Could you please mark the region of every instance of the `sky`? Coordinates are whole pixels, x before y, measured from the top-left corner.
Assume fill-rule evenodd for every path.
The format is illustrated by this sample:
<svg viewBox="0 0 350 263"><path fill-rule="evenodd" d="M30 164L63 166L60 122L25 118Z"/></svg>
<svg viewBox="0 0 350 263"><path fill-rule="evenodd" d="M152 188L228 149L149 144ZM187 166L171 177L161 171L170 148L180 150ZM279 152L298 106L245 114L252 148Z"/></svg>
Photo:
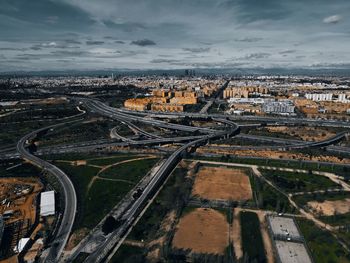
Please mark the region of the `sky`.
<svg viewBox="0 0 350 263"><path fill-rule="evenodd" d="M83 70L128 69L229 68L343 68L350 68L350 0L182 0L1 0L0 11L0 71Z"/></svg>

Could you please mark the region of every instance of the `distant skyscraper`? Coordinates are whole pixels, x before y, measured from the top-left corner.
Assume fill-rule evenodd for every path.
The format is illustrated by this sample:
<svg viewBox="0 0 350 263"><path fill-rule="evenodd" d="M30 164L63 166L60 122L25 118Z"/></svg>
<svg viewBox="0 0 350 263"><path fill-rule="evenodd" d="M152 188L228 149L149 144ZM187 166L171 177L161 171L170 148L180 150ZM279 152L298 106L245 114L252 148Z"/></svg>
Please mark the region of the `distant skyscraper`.
<svg viewBox="0 0 350 263"><path fill-rule="evenodd" d="M195 76L195 70L190 69L186 69L185 72L185 76L190 76L188 77Z"/></svg>

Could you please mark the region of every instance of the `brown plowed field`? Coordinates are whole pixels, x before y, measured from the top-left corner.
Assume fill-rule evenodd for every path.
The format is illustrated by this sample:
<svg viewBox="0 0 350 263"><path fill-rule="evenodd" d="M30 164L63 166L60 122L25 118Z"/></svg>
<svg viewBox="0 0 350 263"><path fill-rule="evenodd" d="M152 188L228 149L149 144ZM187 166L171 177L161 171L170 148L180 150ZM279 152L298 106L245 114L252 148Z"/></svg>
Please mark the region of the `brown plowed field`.
<svg viewBox="0 0 350 263"><path fill-rule="evenodd" d="M198 253L216 254L223 255L225 250L229 243L229 225L224 214L212 209L198 208L182 217L179 222L173 241L173 247L184 250L189 249L193 252Z"/></svg>
<svg viewBox="0 0 350 263"><path fill-rule="evenodd" d="M193 188L192 193L193 196L198 196L210 200L230 200L239 201L248 200L252 199L252 192L249 179L244 170L222 167L201 167L196 175L196 177Z"/></svg>

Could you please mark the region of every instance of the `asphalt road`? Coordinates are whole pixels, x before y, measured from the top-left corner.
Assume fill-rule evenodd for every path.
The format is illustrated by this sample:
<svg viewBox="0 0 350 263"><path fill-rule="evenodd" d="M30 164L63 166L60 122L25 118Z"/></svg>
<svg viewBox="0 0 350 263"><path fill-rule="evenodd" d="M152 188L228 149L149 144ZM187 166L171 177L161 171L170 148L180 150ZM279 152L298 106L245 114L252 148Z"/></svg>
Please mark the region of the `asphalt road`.
<svg viewBox="0 0 350 263"><path fill-rule="evenodd" d="M171 173L181 159L183 155L189 148L198 147L206 143L210 140L231 136L239 132L239 126L232 122L224 119L216 119L230 126L229 129L219 131L203 128L201 132L209 133L182 146L172 153L168 159L164 162L154 176L143 190L142 194L134 201L129 210L122 217L122 225L104 242L92 253L88 257L85 261L93 263L98 262L103 262L110 252L127 233L136 218L146 204L148 200L150 200L164 181ZM109 116L109 117L121 120L125 118L132 118L132 116L119 112L100 102L88 100L90 101L85 101L85 105L91 110L100 114ZM183 125L171 124L161 121L137 117L137 121L159 127L177 130L179 129L183 131L196 131L201 128Z"/></svg>
<svg viewBox="0 0 350 263"><path fill-rule="evenodd" d="M64 199L64 210L59 212L63 213L62 214L60 223L58 229L51 245L46 256L40 260L43 262L58 262L62 254L64 248L68 240L74 221L76 212L77 204L76 192L72 183L68 176L61 170L57 167L46 161L41 159L36 156L32 155L26 148L26 142L36 136L40 132L66 124L67 123L61 123L36 130L26 135L19 140L17 144L17 150L22 158L37 166L50 174L55 177L60 184L63 192L61 193Z"/></svg>
<svg viewBox="0 0 350 263"><path fill-rule="evenodd" d="M145 116L161 118L178 117L186 117L206 119L211 118L228 118L234 121L251 121L272 123L277 122L275 123L298 124L298 125L302 124L319 126L330 127L339 127L350 128L350 122L337 120L314 119L308 118L287 117L281 116L253 116L247 115L242 116L223 114L207 114L184 112L179 113L173 112L164 113L166 112L142 111L133 111L122 108L116 110L117 111L128 114L139 116Z"/></svg>

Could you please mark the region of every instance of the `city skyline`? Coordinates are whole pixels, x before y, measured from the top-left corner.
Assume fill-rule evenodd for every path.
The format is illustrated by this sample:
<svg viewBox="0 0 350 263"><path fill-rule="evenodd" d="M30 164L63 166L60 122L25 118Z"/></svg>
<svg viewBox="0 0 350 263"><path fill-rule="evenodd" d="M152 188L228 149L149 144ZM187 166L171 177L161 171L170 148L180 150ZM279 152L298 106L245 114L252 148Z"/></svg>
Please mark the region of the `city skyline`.
<svg viewBox="0 0 350 263"><path fill-rule="evenodd" d="M244 1L209 1L205 0L185 1L162 1L158 0L144 1L97 1L39 0L34 3L20 0L10 1L4 0L0 9L1 38L0 43L0 66L2 72L14 71L59 70L150 69L205 68L273 68L350 69L350 52L349 48L350 32L350 21L346 14L350 12L350 3L344 0L330 1L280 1L272 0L261 2L256 0Z"/></svg>

